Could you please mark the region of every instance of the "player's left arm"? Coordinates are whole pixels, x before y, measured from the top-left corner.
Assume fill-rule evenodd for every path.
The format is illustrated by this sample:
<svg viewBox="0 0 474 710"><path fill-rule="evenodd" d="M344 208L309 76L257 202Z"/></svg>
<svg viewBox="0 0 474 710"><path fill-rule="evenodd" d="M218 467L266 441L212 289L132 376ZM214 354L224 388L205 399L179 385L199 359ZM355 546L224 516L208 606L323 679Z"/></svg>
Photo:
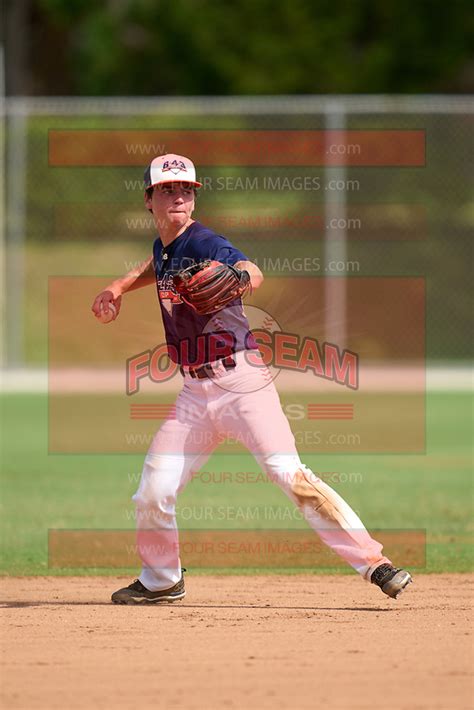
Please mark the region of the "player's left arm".
<svg viewBox="0 0 474 710"><path fill-rule="evenodd" d="M250 282L252 290L257 289L262 283L264 279L263 275L261 271L257 265L250 261L242 260L235 263L234 266L239 269L247 271L250 277Z"/></svg>

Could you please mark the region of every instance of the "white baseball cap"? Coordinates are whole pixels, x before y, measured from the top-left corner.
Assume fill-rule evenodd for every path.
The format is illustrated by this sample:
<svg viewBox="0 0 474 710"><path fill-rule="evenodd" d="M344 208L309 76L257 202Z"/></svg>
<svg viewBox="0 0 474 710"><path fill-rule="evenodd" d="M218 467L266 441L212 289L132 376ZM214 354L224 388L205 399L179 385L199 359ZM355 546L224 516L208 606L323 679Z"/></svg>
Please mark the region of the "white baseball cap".
<svg viewBox="0 0 474 710"><path fill-rule="evenodd" d="M202 187L202 184L196 180L196 172L194 164L189 158L174 154L166 154L166 155L155 157L146 170L144 176L145 190L160 184L174 182L183 182L191 184L195 187Z"/></svg>

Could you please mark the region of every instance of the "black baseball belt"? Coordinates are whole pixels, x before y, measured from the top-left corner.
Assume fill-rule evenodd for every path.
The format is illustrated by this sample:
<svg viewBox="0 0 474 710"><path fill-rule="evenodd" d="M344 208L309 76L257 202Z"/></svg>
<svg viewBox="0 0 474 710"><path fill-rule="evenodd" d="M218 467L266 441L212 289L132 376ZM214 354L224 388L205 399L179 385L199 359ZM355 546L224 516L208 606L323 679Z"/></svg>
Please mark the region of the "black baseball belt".
<svg viewBox="0 0 474 710"><path fill-rule="evenodd" d="M181 364L180 371L183 376L189 374L192 378L203 379L211 379L216 377L221 363L223 364L225 369L228 370L232 369L236 367L236 360L231 356L229 356L224 359L211 363L207 363L197 368L189 367L185 370Z"/></svg>

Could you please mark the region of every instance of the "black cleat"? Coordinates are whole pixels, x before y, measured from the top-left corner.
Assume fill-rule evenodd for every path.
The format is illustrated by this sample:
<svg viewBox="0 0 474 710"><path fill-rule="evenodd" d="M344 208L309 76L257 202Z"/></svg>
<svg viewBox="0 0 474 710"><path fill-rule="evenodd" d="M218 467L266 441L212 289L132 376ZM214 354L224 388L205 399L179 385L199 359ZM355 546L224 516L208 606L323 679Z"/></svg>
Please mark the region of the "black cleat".
<svg viewBox="0 0 474 710"><path fill-rule="evenodd" d="M150 591L137 579L127 587L120 589L113 593L111 599L113 603L120 604L125 604L172 603L185 597L184 579L182 575L180 580L172 587L165 590L155 591Z"/></svg>
<svg viewBox="0 0 474 710"><path fill-rule="evenodd" d="M388 596L395 599L401 594L408 584L413 581L409 572L400 568L394 568L391 564L385 563L375 569L371 576L371 583L375 584L380 587L383 592Z"/></svg>

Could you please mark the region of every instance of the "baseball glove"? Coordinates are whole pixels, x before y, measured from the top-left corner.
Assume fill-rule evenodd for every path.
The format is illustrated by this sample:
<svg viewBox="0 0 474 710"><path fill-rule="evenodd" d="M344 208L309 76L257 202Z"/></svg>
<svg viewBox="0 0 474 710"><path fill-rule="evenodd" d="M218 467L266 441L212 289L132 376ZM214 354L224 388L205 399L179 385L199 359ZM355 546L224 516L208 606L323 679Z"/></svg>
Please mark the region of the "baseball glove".
<svg viewBox="0 0 474 710"><path fill-rule="evenodd" d="M176 290L183 300L200 315L210 314L220 310L233 300L244 295L250 286L250 277L247 271L215 261L207 260L182 270L173 276L173 280Z"/></svg>

